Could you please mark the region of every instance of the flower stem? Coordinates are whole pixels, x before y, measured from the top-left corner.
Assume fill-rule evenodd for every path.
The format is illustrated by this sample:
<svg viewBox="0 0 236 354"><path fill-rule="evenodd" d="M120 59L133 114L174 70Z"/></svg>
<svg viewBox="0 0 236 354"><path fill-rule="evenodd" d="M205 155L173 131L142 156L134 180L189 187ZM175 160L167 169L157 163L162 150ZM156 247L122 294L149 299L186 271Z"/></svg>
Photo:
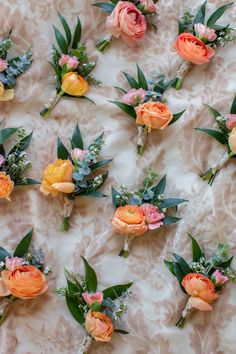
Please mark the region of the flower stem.
<svg viewBox="0 0 236 354"><path fill-rule="evenodd" d="M181 328L185 327L184 326L185 321L186 317L185 319L182 315L178 321L177 320L176 327Z"/></svg>
<svg viewBox="0 0 236 354"><path fill-rule="evenodd" d="M64 199L64 215L63 222L61 226L61 231L68 231L70 227L70 218L72 211L73 207L74 199L73 197L65 196Z"/></svg>
<svg viewBox="0 0 236 354"><path fill-rule="evenodd" d="M5 320L11 306L13 302L16 298L12 295L8 300L8 302L5 307L3 312L1 316L0 314L0 327L1 327Z"/></svg>
<svg viewBox="0 0 236 354"><path fill-rule="evenodd" d="M105 52L108 48L112 40L112 36L111 34L107 34L106 36L99 40L100 41L96 44L96 48L101 52Z"/></svg>
<svg viewBox="0 0 236 354"><path fill-rule="evenodd" d="M79 349L78 354L88 354L90 348L91 348L93 341L93 339L89 336L87 334L83 341L82 345Z"/></svg>
<svg viewBox="0 0 236 354"><path fill-rule="evenodd" d="M122 249L119 254L120 257L128 258L129 254L129 251L127 250Z"/></svg>
<svg viewBox="0 0 236 354"><path fill-rule="evenodd" d="M210 186L212 185L214 181L217 174L220 170L226 163L234 154L232 153L229 154L227 151L219 160L217 165L209 169L204 173L203 173L199 176L203 179L201 180L207 181Z"/></svg>
<svg viewBox="0 0 236 354"><path fill-rule="evenodd" d="M48 118L52 111L59 102L61 98L64 94L64 91L61 90L56 96L52 97L50 97L49 101L45 104L45 108L40 112L40 115L45 118Z"/></svg>
<svg viewBox="0 0 236 354"><path fill-rule="evenodd" d="M182 86L183 81L185 76L186 76L189 71L191 66L191 62L187 61L184 61L177 72L176 77L177 81L175 86L176 90L179 90Z"/></svg>
<svg viewBox="0 0 236 354"><path fill-rule="evenodd" d="M119 256L126 258L129 256L130 251L132 244L133 240L135 237L135 235L126 235L126 236L123 249L121 251L119 254Z"/></svg>
<svg viewBox="0 0 236 354"><path fill-rule="evenodd" d="M191 314L193 310L193 308L189 302L190 301L188 301L183 311L182 312L181 316L177 322L176 325L179 328L183 328L185 323L185 321Z"/></svg>
<svg viewBox="0 0 236 354"><path fill-rule="evenodd" d="M137 148L137 152L139 155L143 155L145 147L146 140L147 138L148 128L145 126L138 125L138 139Z"/></svg>
<svg viewBox="0 0 236 354"><path fill-rule="evenodd" d="M68 231L70 228L70 217L64 217L63 221L61 225L61 231Z"/></svg>

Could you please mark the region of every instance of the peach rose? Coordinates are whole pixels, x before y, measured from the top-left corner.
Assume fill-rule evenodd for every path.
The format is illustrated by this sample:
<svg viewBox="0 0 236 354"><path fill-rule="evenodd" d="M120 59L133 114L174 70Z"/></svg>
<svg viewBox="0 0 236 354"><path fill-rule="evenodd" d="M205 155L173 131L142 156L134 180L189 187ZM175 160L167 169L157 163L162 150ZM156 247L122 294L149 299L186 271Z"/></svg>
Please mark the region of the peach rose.
<svg viewBox="0 0 236 354"><path fill-rule="evenodd" d="M2 278L0 276L0 297L5 297L11 295L11 291L7 288Z"/></svg>
<svg viewBox="0 0 236 354"><path fill-rule="evenodd" d="M78 72L67 72L62 78L62 83L61 87L62 91L72 96L80 97L85 95L87 93L88 89L88 84L86 80L81 76L76 73Z"/></svg>
<svg viewBox="0 0 236 354"><path fill-rule="evenodd" d="M114 327L111 320L108 316L103 313L99 312L95 312L89 311L86 316L85 322L85 326L86 330L95 341L102 342L109 342L111 339L112 335L114 331Z"/></svg>
<svg viewBox="0 0 236 354"><path fill-rule="evenodd" d="M149 133L152 129L160 129L162 130L169 124L173 117L173 115L169 108L165 103L149 101L135 108L136 114L137 114L136 123L140 125L144 125L148 127L148 128Z"/></svg>
<svg viewBox="0 0 236 354"><path fill-rule="evenodd" d="M31 265L24 266L20 266L16 267L13 271L4 270L0 273L6 287L10 290L11 294L17 298L25 300L28 299L32 299L46 292L48 288L45 276L40 270L35 267Z"/></svg>
<svg viewBox="0 0 236 354"><path fill-rule="evenodd" d="M10 201L10 196L12 192L14 187L14 183L11 179L9 175L8 175L4 172L0 172L0 199L4 198Z"/></svg>
<svg viewBox="0 0 236 354"><path fill-rule="evenodd" d="M112 220L112 223L114 231L120 234L125 235L129 235L140 236L144 234L148 229L147 224L146 226L145 216L143 212L142 208L136 205L125 205L127 206L122 206L118 207L114 216Z"/></svg>
<svg viewBox="0 0 236 354"><path fill-rule="evenodd" d="M199 65L207 63L213 57L215 53L214 49L210 47L205 45L200 39L189 33L183 33L178 36L178 37L173 47L174 47L180 56L185 60L193 63Z"/></svg>
<svg viewBox="0 0 236 354"><path fill-rule="evenodd" d="M44 170L42 182L40 189L41 192L46 195L52 194L52 196L57 196L58 192L69 194L73 192L75 187L72 176L74 167L70 160L62 160L60 159L51 164Z"/></svg>
<svg viewBox="0 0 236 354"><path fill-rule="evenodd" d="M140 10L132 3L128 1L119 1L110 16L107 17L106 26L108 30L114 37L118 38L121 36L122 40L130 47L134 47L137 42L143 39L147 28L146 21Z"/></svg>
<svg viewBox="0 0 236 354"><path fill-rule="evenodd" d="M212 307L208 304L210 303L214 300L215 300L220 296L215 292L215 288L213 282L207 277L201 274L195 273L188 273L184 278L182 282L182 285L190 296L189 302L191 306L202 311L212 311Z"/></svg>
<svg viewBox="0 0 236 354"><path fill-rule="evenodd" d="M233 128L233 129L229 135L228 141L231 152L234 152L232 153L236 154L236 128Z"/></svg>

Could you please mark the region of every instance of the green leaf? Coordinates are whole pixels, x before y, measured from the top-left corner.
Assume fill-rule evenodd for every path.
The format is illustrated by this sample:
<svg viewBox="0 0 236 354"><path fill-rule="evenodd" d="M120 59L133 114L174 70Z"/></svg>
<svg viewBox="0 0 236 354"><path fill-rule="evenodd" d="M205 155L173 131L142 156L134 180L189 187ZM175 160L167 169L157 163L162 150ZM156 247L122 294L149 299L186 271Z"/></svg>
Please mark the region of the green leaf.
<svg viewBox="0 0 236 354"><path fill-rule="evenodd" d="M175 114L173 114L173 117L169 124L168 123L169 126L173 124L178 121L178 119L182 116L185 111L184 109L183 111Z"/></svg>
<svg viewBox="0 0 236 354"><path fill-rule="evenodd" d="M232 262L234 257L233 256L226 261L219 264L219 267L223 268L227 268L230 267L230 266Z"/></svg>
<svg viewBox="0 0 236 354"><path fill-rule="evenodd" d="M59 30L54 26L53 25L54 30L57 43L59 47L63 54L67 54L68 52L68 46L66 40Z"/></svg>
<svg viewBox="0 0 236 354"><path fill-rule="evenodd" d="M7 128L0 131L0 145L1 145L7 140L14 134L16 133L19 128Z"/></svg>
<svg viewBox="0 0 236 354"><path fill-rule="evenodd" d="M18 187L20 184L21 186L26 185L37 185L42 183L38 181L30 178L25 178L21 180L21 181L17 183Z"/></svg>
<svg viewBox="0 0 236 354"><path fill-rule="evenodd" d="M15 144L9 153L10 154L12 154L17 151L25 151L28 147L31 141L32 136L33 132L31 132L31 133L23 138L16 144Z"/></svg>
<svg viewBox="0 0 236 354"><path fill-rule="evenodd" d="M104 290L103 291L104 299L109 298L113 300L116 300L114 299L118 298L130 288L133 284L133 282L131 282L129 283L120 285L116 285L108 288Z"/></svg>
<svg viewBox="0 0 236 354"><path fill-rule="evenodd" d="M130 85L131 88L135 89L139 89L140 87L139 83L129 74L125 72L123 72L123 73L127 80Z"/></svg>
<svg viewBox="0 0 236 354"><path fill-rule="evenodd" d="M70 294L78 293L81 289L74 283L73 283L67 279L67 287Z"/></svg>
<svg viewBox="0 0 236 354"><path fill-rule="evenodd" d="M179 20L178 23L179 32L178 33L180 34L184 32L185 32L185 28L182 22Z"/></svg>
<svg viewBox="0 0 236 354"><path fill-rule="evenodd" d="M32 240L33 230L33 228L20 242L17 246L14 253L14 257L18 257L22 258L23 256L27 254L28 251Z"/></svg>
<svg viewBox="0 0 236 354"><path fill-rule="evenodd" d="M96 274L94 270L89 264L86 259L82 256L81 257L84 263L85 271L85 275L86 287L89 292L96 292L97 288L97 278Z"/></svg>
<svg viewBox="0 0 236 354"><path fill-rule="evenodd" d="M212 27L215 23L224 13L233 3L234 2L227 4L222 6L215 11L209 18L207 22L207 27L214 28Z"/></svg>
<svg viewBox="0 0 236 354"><path fill-rule="evenodd" d="M77 98L86 100L92 103L92 104L96 105L96 104L93 100L86 96L79 96L81 97L76 97ZM76 98L74 97L76 96L71 96L69 97L73 97Z"/></svg>
<svg viewBox="0 0 236 354"><path fill-rule="evenodd" d="M232 114L236 114L236 95L235 97L232 104L230 112Z"/></svg>
<svg viewBox="0 0 236 354"><path fill-rule="evenodd" d="M66 300L67 306L70 312L76 321L83 325L85 321L84 313L82 311L79 307L79 306L75 298L72 298L67 295L66 296Z"/></svg>
<svg viewBox="0 0 236 354"><path fill-rule="evenodd" d="M114 329L114 333L115 332L125 335L128 335L130 333L124 330L118 329Z"/></svg>
<svg viewBox="0 0 236 354"><path fill-rule="evenodd" d="M74 34L72 46L73 49L77 49L78 43L80 42L81 38L82 29L81 22L78 16L77 19L77 23Z"/></svg>
<svg viewBox="0 0 236 354"><path fill-rule="evenodd" d="M127 92L127 91L120 87L116 86L113 87L118 90L119 90L123 93L126 94Z"/></svg>
<svg viewBox="0 0 236 354"><path fill-rule="evenodd" d="M188 200L176 198L167 198L169 199L162 200L160 204L160 207L163 208L171 208L176 206L182 203L188 202Z"/></svg>
<svg viewBox="0 0 236 354"><path fill-rule="evenodd" d="M205 20L206 5L207 1L205 1L202 6L201 6L194 19L193 24L194 25L199 23L204 24Z"/></svg>
<svg viewBox="0 0 236 354"><path fill-rule="evenodd" d="M4 248L0 247L0 260L1 262L5 262L5 258L8 257L12 258L10 257L12 257L10 253L6 250Z"/></svg>
<svg viewBox="0 0 236 354"><path fill-rule="evenodd" d="M137 65L137 73L139 85L140 86L145 90L147 91L148 89L148 84L145 76L143 72L140 68L138 64Z"/></svg>
<svg viewBox="0 0 236 354"><path fill-rule="evenodd" d="M58 137L57 149L57 153L58 159L66 160L68 159L70 155L67 149L63 143L62 142L60 138Z"/></svg>
<svg viewBox="0 0 236 354"><path fill-rule="evenodd" d="M116 5L120 0L110 0L110 2Z"/></svg>
<svg viewBox="0 0 236 354"><path fill-rule="evenodd" d="M163 225L165 226L178 222L181 218L176 217L172 216L166 216L163 221Z"/></svg>
<svg viewBox="0 0 236 354"><path fill-rule="evenodd" d="M94 190L92 191L90 191L79 194L81 196L85 197L89 197L100 198L107 197L107 195L101 192ZM76 196L76 193L75 194Z"/></svg>
<svg viewBox="0 0 236 354"><path fill-rule="evenodd" d="M164 260L164 262L166 266L173 275L175 275L173 263L174 262L170 261Z"/></svg>
<svg viewBox="0 0 236 354"><path fill-rule="evenodd" d="M100 8L104 11L109 14L111 14L115 7L115 4L105 3L96 3L92 5Z"/></svg>
<svg viewBox="0 0 236 354"><path fill-rule="evenodd" d="M177 262L181 270L184 275L191 273L192 273L192 271L187 262L180 256L174 253L173 254L173 255Z"/></svg>
<svg viewBox="0 0 236 354"><path fill-rule="evenodd" d="M207 135L214 138L216 140L220 143L224 145L226 141L225 138L224 134L219 131L211 129L200 128L196 128L194 129L202 132L203 132Z"/></svg>
<svg viewBox="0 0 236 354"><path fill-rule="evenodd" d="M136 118L136 113L134 107L131 106L121 102L117 101L109 101L111 100L107 101L116 105L122 110L126 113L133 118Z"/></svg>
<svg viewBox="0 0 236 354"><path fill-rule="evenodd" d="M175 275L177 278L179 282L181 288L186 294L186 292L181 283L182 283L183 278L184 280L185 275L182 271L178 263L174 262L173 261L173 266L175 274Z"/></svg>
<svg viewBox="0 0 236 354"><path fill-rule="evenodd" d="M192 244L192 248L193 262L195 262L199 261L200 258L204 255L201 249L201 248L195 238L189 233L188 232L188 236L191 238Z"/></svg>
<svg viewBox="0 0 236 354"><path fill-rule="evenodd" d="M216 118L222 115L220 114L222 113L220 113L212 107L209 105L204 105L207 106L210 110L212 114L213 112L214 117Z"/></svg>
<svg viewBox="0 0 236 354"><path fill-rule="evenodd" d="M116 189L112 187L111 190L112 188L112 201L115 208L119 207L120 206L120 202L118 201L117 196L120 196L120 194Z"/></svg>
<svg viewBox="0 0 236 354"><path fill-rule="evenodd" d="M156 197L157 196L163 194L166 186L166 174L158 183L155 187L152 188L153 191Z"/></svg>
<svg viewBox="0 0 236 354"><path fill-rule="evenodd" d="M60 19L66 35L67 40L67 44L69 48L71 42L72 36L70 28L68 25L68 24L65 19L60 13L61 12L58 12Z"/></svg>
<svg viewBox="0 0 236 354"><path fill-rule="evenodd" d="M112 160L113 159L108 159L106 160L102 160L96 163L92 164L89 166L92 172L93 170L93 172L96 171L98 169L108 165Z"/></svg>
<svg viewBox="0 0 236 354"><path fill-rule="evenodd" d="M72 149L77 148L81 149L82 151L83 149L84 148L82 135L80 130L78 124L77 124L74 130L72 137L71 145Z"/></svg>

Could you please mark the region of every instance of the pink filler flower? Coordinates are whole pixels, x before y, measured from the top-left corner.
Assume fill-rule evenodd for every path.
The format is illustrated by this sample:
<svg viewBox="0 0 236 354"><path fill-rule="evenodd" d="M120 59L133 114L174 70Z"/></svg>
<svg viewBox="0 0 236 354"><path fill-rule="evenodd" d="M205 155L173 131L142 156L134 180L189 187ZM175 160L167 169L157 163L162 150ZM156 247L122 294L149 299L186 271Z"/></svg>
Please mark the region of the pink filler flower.
<svg viewBox="0 0 236 354"><path fill-rule="evenodd" d="M70 155L73 161L76 160L83 161L86 157L89 152L88 150L83 150L78 148L74 148L76 149L71 150Z"/></svg>
<svg viewBox="0 0 236 354"><path fill-rule="evenodd" d="M90 306L94 303L96 302L100 304L101 305L103 301L103 294L102 292L98 292L92 293L84 292L86 293L82 293L82 295L86 303Z"/></svg>
<svg viewBox="0 0 236 354"><path fill-rule="evenodd" d="M229 281L229 278L228 277L223 275L219 270L216 270L212 275L215 279L215 284L220 285L218 284L222 284L222 285Z"/></svg>
<svg viewBox="0 0 236 354"><path fill-rule="evenodd" d="M144 101L146 95L146 91L144 89L140 88L141 89L132 89L127 92L123 97L123 102L129 105L137 106L138 105Z"/></svg>
<svg viewBox="0 0 236 354"><path fill-rule="evenodd" d="M65 63L68 70L71 69L75 69L77 68L79 63L77 58L76 56L72 56L63 54L62 55L59 61L59 64L62 68Z"/></svg>
<svg viewBox="0 0 236 354"><path fill-rule="evenodd" d="M194 27L196 33L200 40L201 39L207 39L207 40L212 42L213 41L217 38L217 36L214 29L210 28L207 27L200 23L196 23Z"/></svg>
<svg viewBox="0 0 236 354"><path fill-rule="evenodd" d="M13 271L17 266L19 266L23 265L23 261L22 258L16 257L11 257L13 258L6 257L5 260L6 267L9 271Z"/></svg>
<svg viewBox="0 0 236 354"><path fill-rule="evenodd" d="M154 2L153 0L140 0L140 3L145 6L144 10L147 12L157 12L157 6Z"/></svg>
<svg viewBox="0 0 236 354"><path fill-rule="evenodd" d="M0 72L1 72L5 71L8 65L7 61L0 58Z"/></svg>
<svg viewBox="0 0 236 354"><path fill-rule="evenodd" d="M160 212L159 208L151 204L146 203L140 206L145 216L148 227L149 230L153 230L162 226L163 225L163 221L161 221L165 218L165 214L161 212Z"/></svg>
<svg viewBox="0 0 236 354"><path fill-rule="evenodd" d="M226 116L225 114L226 123L226 127L230 130L232 130L235 126L236 128L236 114L227 114Z"/></svg>

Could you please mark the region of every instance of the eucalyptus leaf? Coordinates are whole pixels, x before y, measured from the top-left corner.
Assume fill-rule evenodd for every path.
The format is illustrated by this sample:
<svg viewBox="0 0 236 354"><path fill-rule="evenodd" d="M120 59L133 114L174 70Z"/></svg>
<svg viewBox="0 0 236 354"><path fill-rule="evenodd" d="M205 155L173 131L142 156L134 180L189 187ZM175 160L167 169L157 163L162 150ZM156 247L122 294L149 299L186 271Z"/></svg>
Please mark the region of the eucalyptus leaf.
<svg viewBox="0 0 236 354"><path fill-rule="evenodd" d="M97 278L96 274L94 270L89 264L86 259L82 256L81 257L82 259L84 264L85 270L85 275L86 287L89 293L90 292L96 292L97 288Z"/></svg>
<svg viewBox="0 0 236 354"><path fill-rule="evenodd" d="M103 160L99 161L96 163L90 165L91 172L92 170L93 172L100 168L101 168L108 165L110 162L111 164L112 159L106 159L108 160Z"/></svg>
<svg viewBox="0 0 236 354"><path fill-rule="evenodd" d="M14 253L14 257L18 257L21 258L25 255L26 255L30 247L31 241L32 241L33 229L25 236L24 237L17 246Z"/></svg>

